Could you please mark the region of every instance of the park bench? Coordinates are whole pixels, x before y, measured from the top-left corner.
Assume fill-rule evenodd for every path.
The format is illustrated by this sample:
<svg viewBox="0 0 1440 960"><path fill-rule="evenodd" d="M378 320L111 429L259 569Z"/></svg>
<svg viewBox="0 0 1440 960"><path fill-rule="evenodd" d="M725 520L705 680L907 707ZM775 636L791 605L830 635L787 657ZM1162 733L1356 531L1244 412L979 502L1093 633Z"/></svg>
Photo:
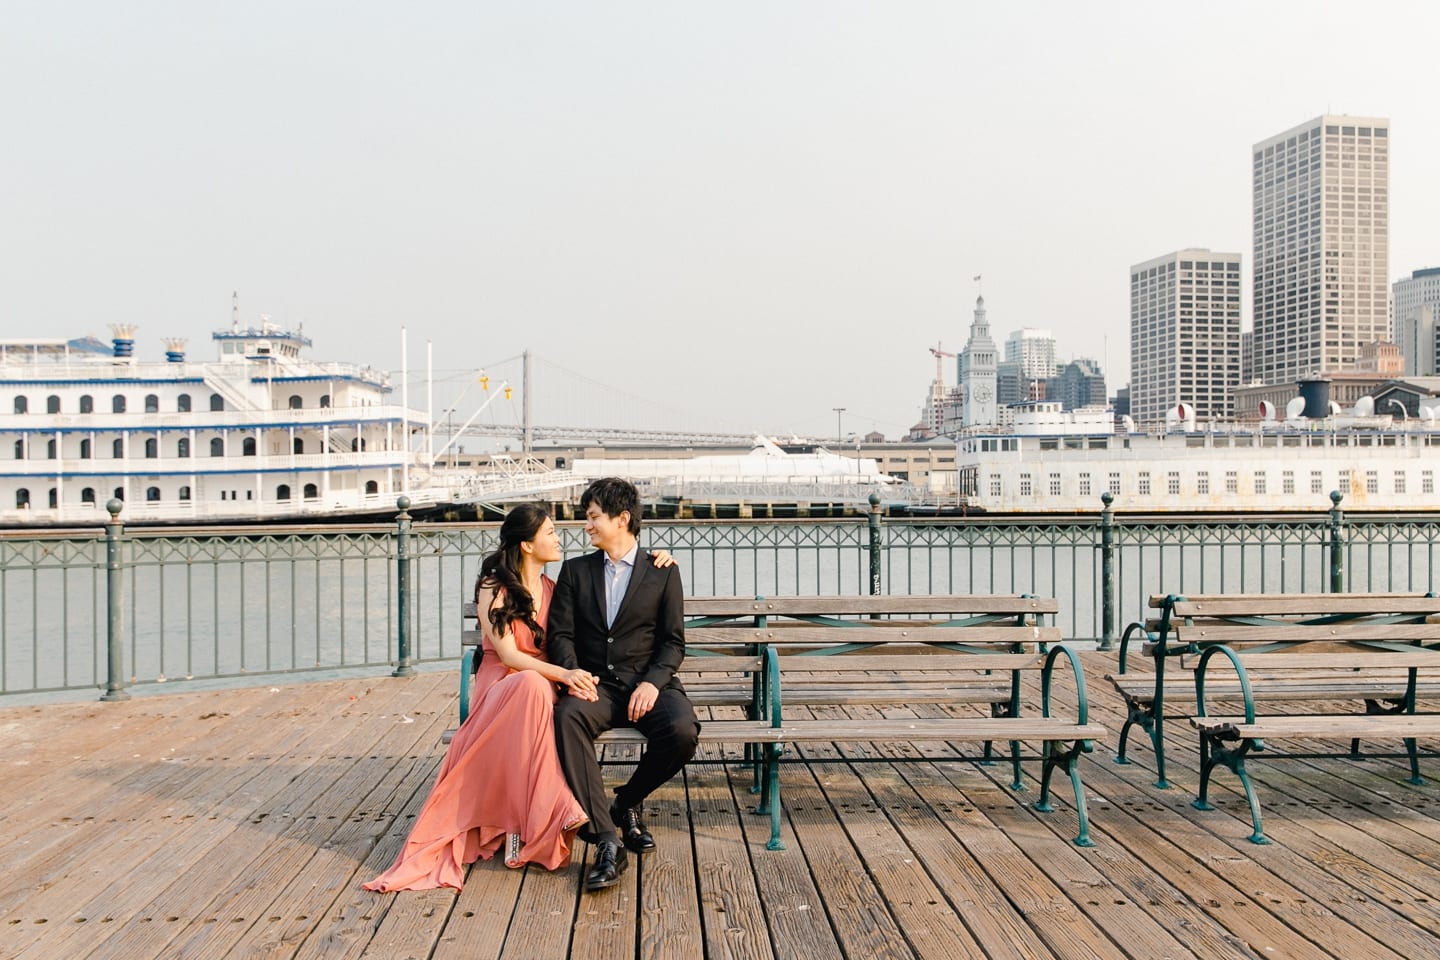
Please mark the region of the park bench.
<svg viewBox="0 0 1440 960"><path fill-rule="evenodd" d="M1440 735L1440 715L1416 714L1417 699L1440 693L1440 597L1409 592L1405 594L1354 594L1155 596L1149 603L1162 611L1158 620L1128 627L1121 645L1121 673L1109 677L1126 700L1128 711L1117 758L1123 762L1126 736L1134 724L1149 730L1156 751L1159 786L1164 786L1163 729L1166 702L1195 702L1188 723L1199 732L1201 768L1196 807L1208 809L1208 784L1218 764L1236 772L1250 805L1256 843L1265 843L1258 799L1245 767L1245 757L1266 749L1266 738L1323 742L1311 753L1288 753L1283 756L1361 756L1361 740L1401 739L1405 753L1367 755L1408 757L1412 783L1420 783L1416 737ZM1153 673L1129 673L1125 671L1128 642L1143 637L1142 654L1154 661ZM1217 655L1228 660L1235 672L1206 670ZM1348 748L1323 751L1326 740L1348 741Z"/></svg>
<svg viewBox="0 0 1440 960"><path fill-rule="evenodd" d="M1048 813L1052 774L1058 769L1071 779L1079 824L1078 845L1091 845L1078 760L1106 730L1088 721L1088 707L1080 661L1060 642L1059 628L1041 625L1040 618L1058 612L1058 601L1028 596L949 596L763 597L689 597L685 601L687 657L679 676L696 707L737 707L744 719L702 719L701 741L745 745L744 761L754 766L760 813L771 816L770 849L780 849L780 765L786 743L905 742L982 743L981 754L946 759L991 761L993 742L1009 743L1015 790L1023 789L1021 742L1038 742L1043 769L1037 810ZM940 704L970 714L921 719L908 710L889 710L885 716L856 719L822 719L815 708L860 705L905 709L918 704ZM1071 719L1052 714L1051 695L1055 661L1063 657L1070 663L1077 699ZM1039 673L1042 694L1038 712L1025 713L1023 675ZM615 729L601 736L600 744L640 744L644 739L633 729ZM479 642L478 631L464 639L470 648ZM468 660L462 668L462 688L468 679ZM474 605L465 609L473 623Z"/></svg>

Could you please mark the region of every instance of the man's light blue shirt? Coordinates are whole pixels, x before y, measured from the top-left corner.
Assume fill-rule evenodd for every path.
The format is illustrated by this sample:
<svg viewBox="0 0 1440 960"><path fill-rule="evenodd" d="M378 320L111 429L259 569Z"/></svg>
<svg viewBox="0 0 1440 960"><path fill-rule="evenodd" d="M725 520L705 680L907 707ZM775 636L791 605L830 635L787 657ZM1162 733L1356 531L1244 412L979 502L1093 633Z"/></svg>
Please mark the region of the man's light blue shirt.
<svg viewBox="0 0 1440 960"><path fill-rule="evenodd" d="M638 550L638 542L618 561L613 561L607 553L604 562L606 585L606 616L607 628L612 626L618 609L622 602L631 579Z"/></svg>

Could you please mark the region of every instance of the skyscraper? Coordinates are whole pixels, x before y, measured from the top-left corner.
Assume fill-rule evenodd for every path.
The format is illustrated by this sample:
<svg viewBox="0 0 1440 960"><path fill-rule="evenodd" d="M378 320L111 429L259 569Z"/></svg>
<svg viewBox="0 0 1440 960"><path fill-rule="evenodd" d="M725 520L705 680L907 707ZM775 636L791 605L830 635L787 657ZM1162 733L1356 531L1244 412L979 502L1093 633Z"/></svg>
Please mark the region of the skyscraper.
<svg viewBox="0 0 1440 960"><path fill-rule="evenodd" d="M1393 286L1393 324L1392 339L1399 345L1404 364L1404 374L1414 376L1433 376L1439 373L1437 349L1436 323L1440 318L1440 267L1413 271L1412 277L1396 281Z"/></svg>
<svg viewBox="0 0 1440 960"><path fill-rule="evenodd" d="M1324 115L1259 143L1253 148L1254 332L1255 377L1267 384L1293 383L1300 378L1353 369L1365 344L1389 338L1387 300L1389 123L1388 119Z"/></svg>
<svg viewBox="0 0 1440 960"><path fill-rule="evenodd" d="M1004 360L1020 362L1019 373L1021 377L1036 380L1044 380L1056 376L1056 339L1051 331L1026 327L1011 332L1004 345Z"/></svg>
<svg viewBox="0 0 1440 960"><path fill-rule="evenodd" d="M1162 425L1167 412L1181 402L1193 407L1198 421L1233 416L1231 394L1240 381L1241 319L1240 292L1241 255L1191 248L1162 256L1131 267L1131 382L1130 415L1142 425Z"/></svg>

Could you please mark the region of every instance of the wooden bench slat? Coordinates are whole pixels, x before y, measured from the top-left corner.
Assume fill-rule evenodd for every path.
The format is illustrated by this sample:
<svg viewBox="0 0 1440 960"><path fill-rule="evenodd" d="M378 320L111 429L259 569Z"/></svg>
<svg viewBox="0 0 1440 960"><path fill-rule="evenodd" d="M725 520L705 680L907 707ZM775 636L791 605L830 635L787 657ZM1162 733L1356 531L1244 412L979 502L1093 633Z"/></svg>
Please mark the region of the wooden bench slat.
<svg viewBox="0 0 1440 960"><path fill-rule="evenodd" d="M1248 724L1243 717L1192 717L1189 723L1198 730L1215 731L1233 730L1239 737L1256 738L1397 738L1425 736L1440 736L1440 714L1342 715L1268 715Z"/></svg>
<svg viewBox="0 0 1440 960"><path fill-rule="evenodd" d="M879 595L754 598L732 597L686 597L686 615L711 616L793 616L866 615L875 613L976 614L1055 614L1059 612L1059 600L1054 598L1028 598L1017 595Z"/></svg>
<svg viewBox="0 0 1440 960"><path fill-rule="evenodd" d="M1169 639L1172 644L1204 643L1209 644L1271 643L1276 642L1440 642L1440 623L1389 623L1343 622L1327 624L1306 624L1294 623L1251 625L1207 622L1200 624L1175 626Z"/></svg>

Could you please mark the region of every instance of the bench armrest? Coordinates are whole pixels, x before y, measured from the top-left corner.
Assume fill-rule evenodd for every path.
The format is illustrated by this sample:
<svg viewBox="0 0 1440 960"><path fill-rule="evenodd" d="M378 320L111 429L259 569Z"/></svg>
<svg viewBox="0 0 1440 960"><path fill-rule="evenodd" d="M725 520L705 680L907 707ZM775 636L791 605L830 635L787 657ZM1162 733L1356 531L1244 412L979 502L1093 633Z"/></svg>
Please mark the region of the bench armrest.
<svg viewBox="0 0 1440 960"><path fill-rule="evenodd" d="M1082 725L1088 723L1088 700L1082 666L1075 652L1065 645L1061 644L1055 646L1048 652L1042 672L1042 716L1050 718L1050 709L1053 668L1056 660L1063 654L1068 660L1075 678L1077 701L1077 722ZM1087 740L1085 750L1090 748Z"/></svg>
<svg viewBox="0 0 1440 960"><path fill-rule="evenodd" d="M1127 669L1128 648L1133 637L1137 635L1147 643L1152 643L1153 639L1146 626L1145 621L1135 621L1126 626L1121 639L1118 655L1119 674L1125 674Z"/></svg>
<svg viewBox="0 0 1440 960"><path fill-rule="evenodd" d="M1197 716L1206 717L1205 696L1205 680L1207 667L1211 659L1218 655L1224 655L1232 664L1238 677L1244 702L1245 722L1252 725L1255 721L1255 705L1253 692L1247 672L1236 652L1224 644L1207 647L1201 655L1195 673L1195 681L1197 705Z"/></svg>

